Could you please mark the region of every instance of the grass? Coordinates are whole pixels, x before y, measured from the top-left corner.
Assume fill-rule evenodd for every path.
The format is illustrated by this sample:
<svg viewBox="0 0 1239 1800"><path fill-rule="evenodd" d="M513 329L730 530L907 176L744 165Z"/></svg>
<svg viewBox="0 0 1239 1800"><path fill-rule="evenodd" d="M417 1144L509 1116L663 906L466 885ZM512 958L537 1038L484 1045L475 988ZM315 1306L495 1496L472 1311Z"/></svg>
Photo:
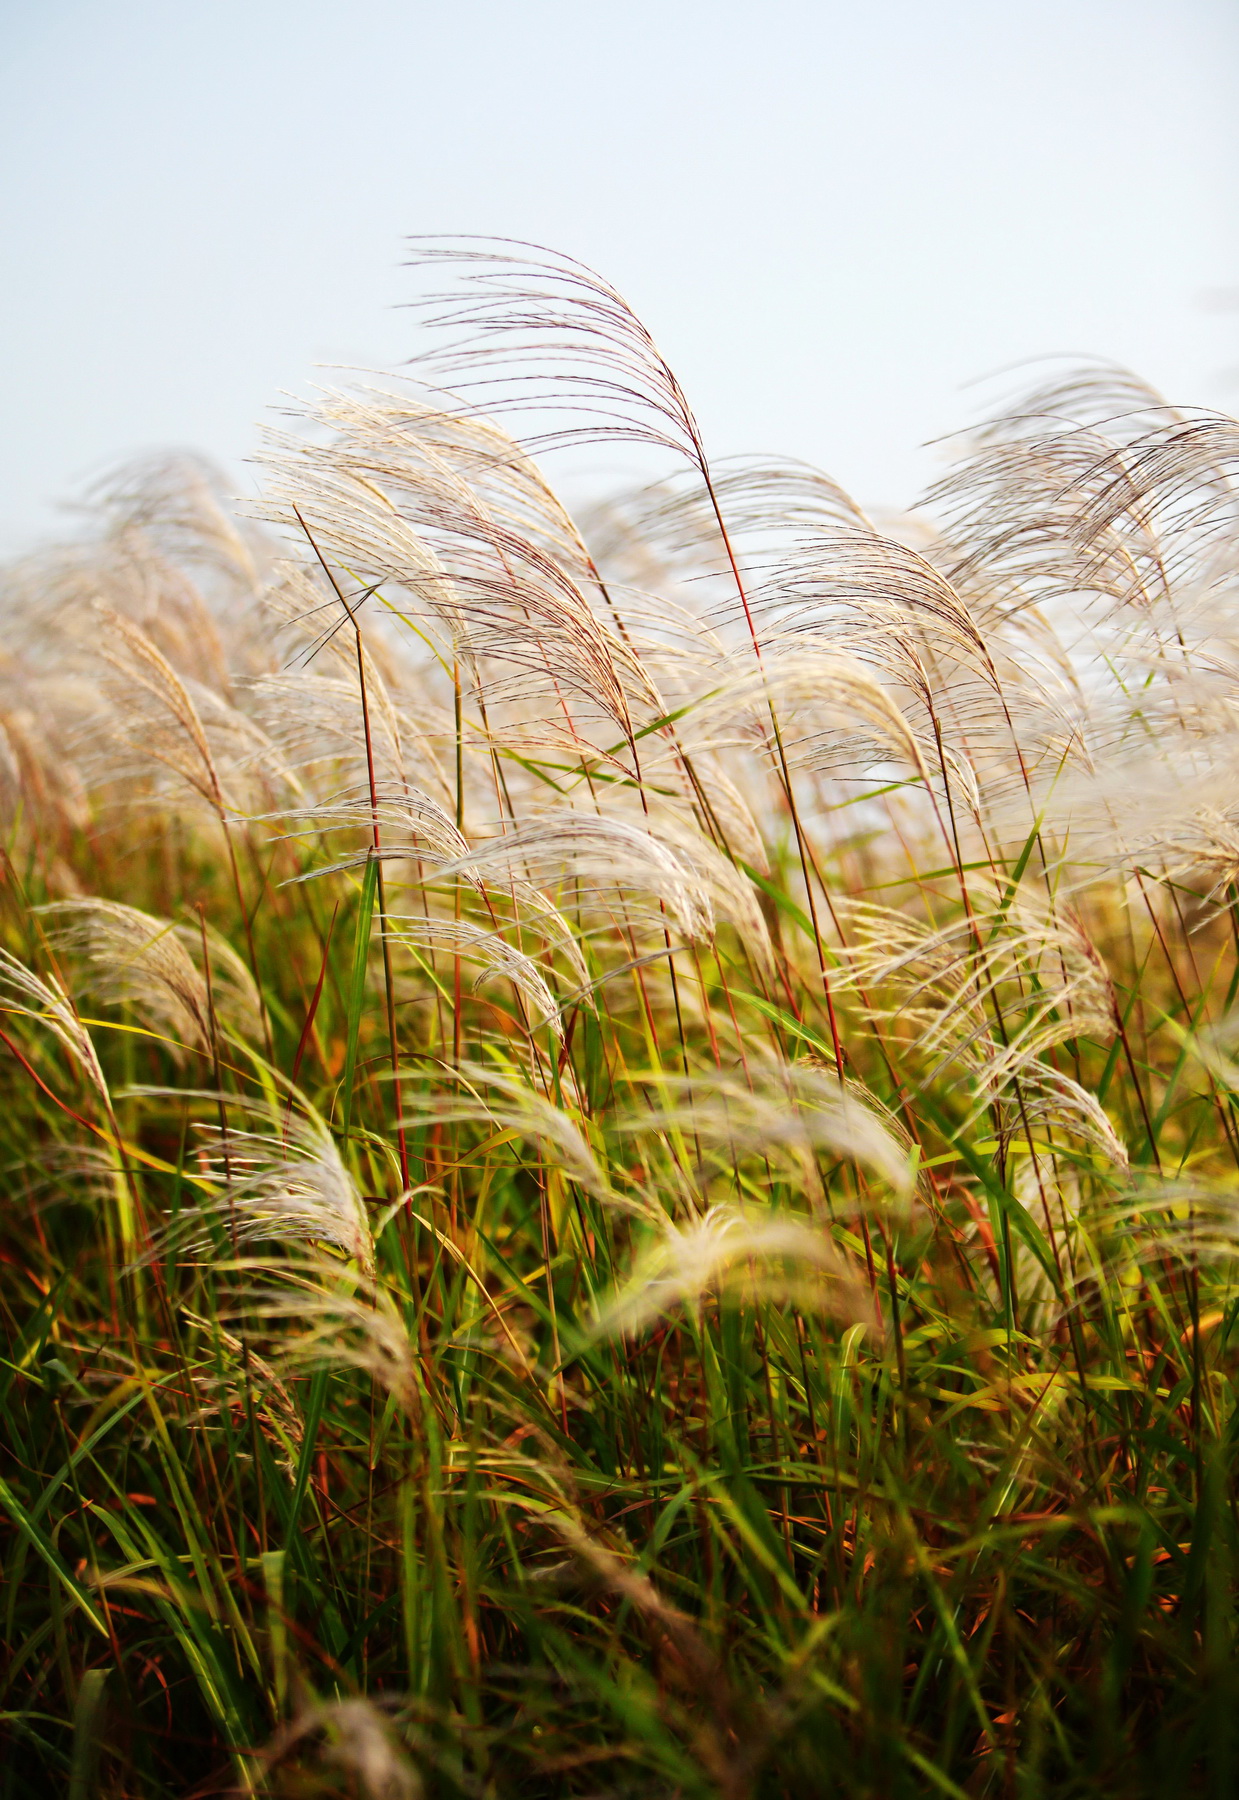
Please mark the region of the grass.
<svg viewBox="0 0 1239 1800"><path fill-rule="evenodd" d="M1119 370L1069 369L977 428L921 513L880 533L827 479L797 464L711 465L679 386L613 290L564 258L450 242L414 252L450 284L424 302L432 396L410 387L324 396L307 428L272 443L264 527L237 521L194 465L144 465L99 493L94 534L9 572L0 1059L5 1178L0 1405L3 1796L207 1795L841 1797L1229 1795L1235 1773L1236 1066L1227 1052L1235 993L1234 422L1169 408ZM575 523L530 454L614 437L660 447L682 470ZM531 409L521 447L503 420Z"/></svg>

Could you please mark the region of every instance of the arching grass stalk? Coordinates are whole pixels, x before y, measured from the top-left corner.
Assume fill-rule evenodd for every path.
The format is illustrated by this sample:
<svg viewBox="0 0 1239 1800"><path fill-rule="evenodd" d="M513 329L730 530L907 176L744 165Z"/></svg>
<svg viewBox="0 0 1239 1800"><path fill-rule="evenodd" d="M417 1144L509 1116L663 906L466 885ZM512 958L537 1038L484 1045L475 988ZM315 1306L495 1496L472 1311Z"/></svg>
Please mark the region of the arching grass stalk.
<svg viewBox="0 0 1239 1800"><path fill-rule="evenodd" d="M399 1115L399 1091L400 1063L396 1019L394 986L382 864L379 807L370 716L366 682L364 645L357 611L349 603L299 510L297 517L314 553L333 588L352 626L355 646L358 684L362 713L370 807L379 930L383 960L389 1056L398 1111L396 1131L402 1190L407 1194L411 1187L407 1143L403 1119Z"/></svg>

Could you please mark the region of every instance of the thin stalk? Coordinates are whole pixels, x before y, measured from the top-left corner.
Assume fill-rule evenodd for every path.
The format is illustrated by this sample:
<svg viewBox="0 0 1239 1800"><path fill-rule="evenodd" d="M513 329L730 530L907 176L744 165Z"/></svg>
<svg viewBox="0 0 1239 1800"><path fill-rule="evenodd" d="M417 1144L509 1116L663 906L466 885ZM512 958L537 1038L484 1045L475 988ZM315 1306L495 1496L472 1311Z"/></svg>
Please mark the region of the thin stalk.
<svg viewBox="0 0 1239 1800"><path fill-rule="evenodd" d="M319 562L353 627L359 688L362 711L372 831L372 848L376 863L376 902L383 959L389 1054L397 1112L396 1130L402 1191L407 1195L411 1187L406 1136L399 1097L400 1063L396 1022L394 983L385 899L378 795L365 666L364 644L357 614L350 605L299 510L293 509Z"/></svg>

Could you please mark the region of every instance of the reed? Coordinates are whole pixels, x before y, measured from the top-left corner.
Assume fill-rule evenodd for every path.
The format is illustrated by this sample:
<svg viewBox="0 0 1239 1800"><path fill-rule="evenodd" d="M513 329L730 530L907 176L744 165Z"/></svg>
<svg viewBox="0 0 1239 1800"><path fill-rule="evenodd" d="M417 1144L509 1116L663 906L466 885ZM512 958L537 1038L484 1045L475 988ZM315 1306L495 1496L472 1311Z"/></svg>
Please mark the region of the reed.
<svg viewBox="0 0 1239 1800"><path fill-rule="evenodd" d="M94 1796L664 1796L669 1799L1230 1795L1235 1780L1236 1110L1239 425L1174 406L1108 364L1060 367L956 440L954 460L918 512L880 527L816 469L764 460L711 464L687 398L617 291L574 261L528 246L446 239L412 246L424 351L401 378L320 397L294 433L271 434L260 517L236 516L208 470L185 460L130 466L94 493L90 531L5 573L1 680L0 1072L4 1161L0 1471L2 1796ZM536 459L621 440L668 459L660 479L573 518Z"/></svg>

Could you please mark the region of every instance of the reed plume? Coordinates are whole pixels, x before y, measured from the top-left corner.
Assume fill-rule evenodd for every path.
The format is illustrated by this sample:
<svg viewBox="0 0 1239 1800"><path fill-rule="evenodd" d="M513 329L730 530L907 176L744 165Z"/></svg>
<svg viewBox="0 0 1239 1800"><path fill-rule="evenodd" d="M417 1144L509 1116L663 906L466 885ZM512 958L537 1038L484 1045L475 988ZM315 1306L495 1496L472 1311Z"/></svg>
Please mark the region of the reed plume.
<svg viewBox="0 0 1239 1800"><path fill-rule="evenodd" d="M688 399L649 331L603 276L539 246L456 238L412 245L419 351L400 373L322 393L264 447L264 493L241 521L206 465L180 457L127 465L90 494L79 540L14 565L0 588L0 1077L7 1191L0 1289L10 1340L0 1377L0 1546L7 1574L0 1712L6 1788L115 1794L648 1795L687 1800L1060 1793L1095 1800L1230 1792L1235 1753L1233 1432L1239 980L1237 424L1166 400L1113 364L1055 362L943 446L944 471L913 516L868 513L822 471L775 457L712 462ZM650 456L653 478L575 513L550 482L553 453L624 443Z"/></svg>

